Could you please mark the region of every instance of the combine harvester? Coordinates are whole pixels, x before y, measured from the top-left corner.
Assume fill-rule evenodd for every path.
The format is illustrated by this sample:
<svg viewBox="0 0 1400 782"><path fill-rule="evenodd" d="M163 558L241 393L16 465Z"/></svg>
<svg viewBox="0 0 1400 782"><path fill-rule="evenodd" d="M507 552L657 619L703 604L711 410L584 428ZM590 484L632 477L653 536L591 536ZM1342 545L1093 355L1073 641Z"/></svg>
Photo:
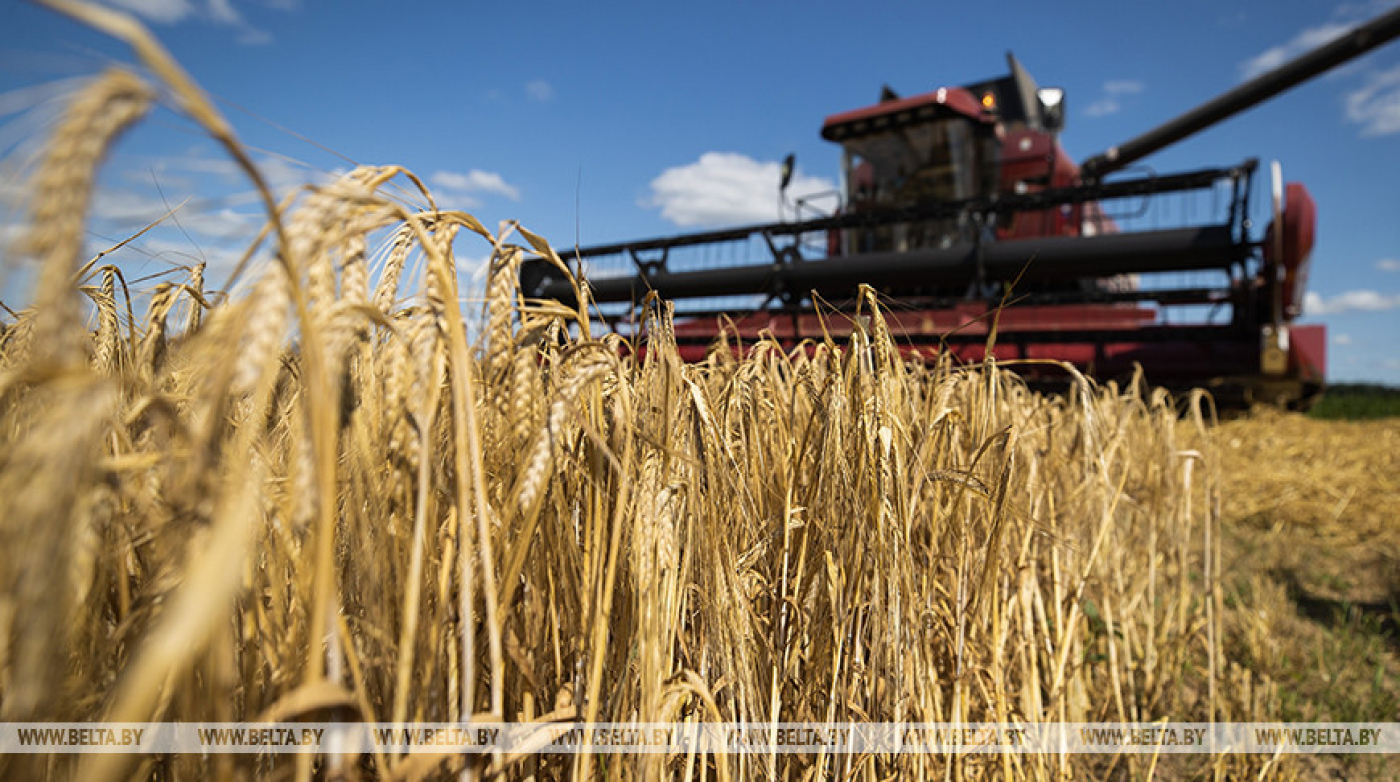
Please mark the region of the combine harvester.
<svg viewBox="0 0 1400 782"><path fill-rule="evenodd" d="M1258 161L1176 174L1105 179L1145 157L1400 35L1400 8L1100 155L1077 165L1058 144L1065 117L1063 90L1039 87L1011 54L1009 76L904 98L886 88L878 104L828 117L821 136L843 146L842 187L834 214L800 220L805 201L797 201L798 220L578 249L571 260L589 281L599 316L618 328L634 325L638 306L651 291L676 303L675 334L684 358L698 361L721 334L747 342L769 333L786 347L851 331L856 305L860 285L881 293L890 330L906 352L949 353L962 362L979 362L988 350L1033 382L1064 382L1063 361L1101 379L1129 377L1139 365L1150 383L1175 388L1209 386L1225 401L1305 405L1323 389L1326 327L1293 325L1301 313L1315 224L1315 204L1302 183L1282 183L1277 163L1271 166L1272 222L1260 238L1251 234L1250 197ZM525 296L573 303L572 289L557 268L533 259L520 272ZM793 170L791 156L785 163L780 200Z"/></svg>

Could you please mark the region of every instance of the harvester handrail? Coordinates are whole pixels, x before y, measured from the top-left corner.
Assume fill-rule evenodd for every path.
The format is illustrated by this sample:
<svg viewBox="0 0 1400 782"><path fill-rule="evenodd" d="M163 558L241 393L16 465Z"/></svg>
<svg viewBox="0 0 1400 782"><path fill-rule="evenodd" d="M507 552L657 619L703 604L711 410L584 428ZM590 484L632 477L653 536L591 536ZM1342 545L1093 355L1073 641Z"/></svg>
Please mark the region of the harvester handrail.
<svg viewBox="0 0 1400 782"><path fill-rule="evenodd" d="M568 251L567 256L582 258L671 249L681 247L743 240L755 236L795 236L832 230L872 227L897 223L953 217L961 214L1004 215L1108 199L1205 189L1224 179L1238 181L1247 177L1257 168L1257 160L1251 158L1235 166L1200 170L1164 176L1155 175L1106 183L1091 183L1034 192L976 197L962 200L928 201L910 207L877 209L792 222L761 223L717 230L582 247Z"/></svg>

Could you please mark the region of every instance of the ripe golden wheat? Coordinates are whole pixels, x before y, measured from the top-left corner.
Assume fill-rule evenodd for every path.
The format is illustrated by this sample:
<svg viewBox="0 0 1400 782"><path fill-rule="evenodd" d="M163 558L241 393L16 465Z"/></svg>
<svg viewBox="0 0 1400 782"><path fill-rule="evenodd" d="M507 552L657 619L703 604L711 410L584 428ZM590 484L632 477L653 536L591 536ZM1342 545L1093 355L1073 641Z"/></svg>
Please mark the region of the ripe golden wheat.
<svg viewBox="0 0 1400 782"><path fill-rule="evenodd" d="M407 209L385 187L409 176L395 167L363 167L278 207L268 197L271 256L239 295L210 296L201 269L134 302L114 266L81 266L84 204L103 150L154 94L136 75L116 70L78 95L35 181L29 251L42 265L34 301L0 336L0 714L7 721L226 721L309 718L378 721L1114 721L1248 719L1266 713L1274 688L1221 663L1215 489L1201 397L1185 400L1196 428L1178 427L1180 405L1163 394L1076 382L1065 397L1041 397L994 365L969 369L903 361L872 294L850 339L786 352L774 343L717 347L703 364L679 362L664 305L652 303L645 345L592 335L585 311L520 298L516 271L527 254L564 266L543 239L521 229L522 247L461 212ZM471 756L309 758L68 756L0 757L0 774L98 779L285 773L384 778L499 773L508 778L888 778L893 775L1048 779L1151 769L1155 757L1033 756ZM453 253L463 239L487 242L492 254L479 344L468 343ZM140 35L105 17L87 20L123 34L213 135L237 146L222 120ZM1205 760L1235 774L1258 771L1259 758Z"/></svg>

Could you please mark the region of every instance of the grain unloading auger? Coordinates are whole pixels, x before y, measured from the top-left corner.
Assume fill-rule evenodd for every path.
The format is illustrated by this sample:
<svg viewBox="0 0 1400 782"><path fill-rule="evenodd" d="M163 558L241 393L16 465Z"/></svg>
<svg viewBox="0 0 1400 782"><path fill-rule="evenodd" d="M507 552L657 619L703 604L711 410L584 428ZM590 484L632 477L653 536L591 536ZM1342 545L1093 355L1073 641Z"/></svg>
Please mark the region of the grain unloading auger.
<svg viewBox="0 0 1400 782"><path fill-rule="evenodd" d="M995 322L994 355L1034 380L1052 380L1060 371L1031 359L1066 361L1099 378L1127 376L1139 365L1152 383L1171 386L1209 385L1244 398L1297 403L1313 397L1325 381L1325 327L1293 325L1302 307L1315 223L1315 205L1303 184L1281 182L1277 164L1271 167L1272 220L1261 238L1251 235L1250 197L1257 161L1178 174L1106 178L1138 160L1400 35L1399 8L1082 164L1074 163L1057 141L1065 117L1063 91L1040 88L1012 55L1004 77L901 99L886 87L878 104L826 118L821 135L843 147L842 184L834 214L800 220L810 201L798 200L796 220L583 248L569 254L587 278L601 317L625 323L650 291L676 302L675 336L686 359L700 359L721 331L748 341L767 333L789 346L852 329L849 319L816 315L813 302L851 312L861 284L881 292L890 329L906 350L950 352L963 361L981 361ZM526 296L572 302L573 290L556 268L532 260L521 269Z"/></svg>

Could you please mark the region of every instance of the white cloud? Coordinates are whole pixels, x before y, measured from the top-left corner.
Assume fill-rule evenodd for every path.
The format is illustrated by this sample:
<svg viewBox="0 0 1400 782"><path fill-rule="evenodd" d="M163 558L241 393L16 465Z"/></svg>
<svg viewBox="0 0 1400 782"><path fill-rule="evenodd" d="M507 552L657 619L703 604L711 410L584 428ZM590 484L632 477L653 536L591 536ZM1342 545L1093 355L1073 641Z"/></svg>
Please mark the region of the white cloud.
<svg viewBox="0 0 1400 782"><path fill-rule="evenodd" d="M1340 346L1350 346L1353 342L1352 338L1347 334L1343 333L1338 333L1333 338L1333 344Z"/></svg>
<svg viewBox="0 0 1400 782"><path fill-rule="evenodd" d="M208 0L208 13L217 22L240 29L237 43L248 45L264 45L271 42L272 38L271 34L248 23L234 6L232 0Z"/></svg>
<svg viewBox="0 0 1400 782"><path fill-rule="evenodd" d="M260 215L254 215L240 212L227 208L215 209L217 210L177 211L173 216L185 230L193 234L222 239L246 240L251 239L264 223L264 218Z"/></svg>
<svg viewBox="0 0 1400 782"><path fill-rule="evenodd" d="M17 211L22 211L28 203L29 183L25 177L17 174L9 168L0 169L4 176L0 176L0 206Z"/></svg>
<svg viewBox="0 0 1400 782"><path fill-rule="evenodd" d="M1378 270L1392 272L1400 272L1400 259L1394 258L1386 258L1376 261L1375 266Z"/></svg>
<svg viewBox="0 0 1400 782"><path fill-rule="evenodd" d="M162 190L172 206L192 195L203 209L211 200L226 205L250 205L261 214L263 203L251 180L241 167L219 149L194 147L179 153L161 156L141 156L130 160L116 175L134 191L154 196ZM308 184L328 184L344 172L323 170L289 157L272 154L254 155L253 162L277 200Z"/></svg>
<svg viewBox="0 0 1400 782"><path fill-rule="evenodd" d="M254 161L258 170L275 196L281 198L293 190L308 184L325 184L333 180L339 174L320 170L290 158L279 156L265 156ZM252 187L244 171L231 161L228 161L230 176ZM217 162L210 168L217 169Z"/></svg>
<svg viewBox="0 0 1400 782"><path fill-rule="evenodd" d="M1324 45L1351 31L1364 21L1374 18L1399 4L1396 0L1370 0L1360 3L1343 3L1334 9L1331 21L1304 29L1287 42L1270 48L1240 64L1241 79L1249 79L1275 68L1300 55ZM1347 94L1344 99L1347 118L1353 123L1360 125L1362 137L1379 136L1400 133L1400 65L1389 69L1369 73L1363 86Z"/></svg>
<svg viewBox="0 0 1400 782"><path fill-rule="evenodd" d="M550 100L554 97L554 90L551 84L547 81L540 79L528 82L525 86L526 94L533 100L540 102L546 102Z"/></svg>
<svg viewBox="0 0 1400 782"><path fill-rule="evenodd" d="M235 25L239 25L243 23L243 18L233 6L231 0L209 0L208 6L210 15L217 21L226 24Z"/></svg>
<svg viewBox="0 0 1400 782"><path fill-rule="evenodd" d="M182 21L194 12L194 6L187 0L106 0L108 4L139 15L152 22L166 24Z"/></svg>
<svg viewBox="0 0 1400 782"><path fill-rule="evenodd" d="M1344 34L1356 26L1356 22L1328 22L1317 26L1304 29L1287 42L1270 48L1241 64L1240 70L1242 79L1252 78L1281 65L1296 56L1327 43Z"/></svg>
<svg viewBox="0 0 1400 782"><path fill-rule="evenodd" d="M11 246L20 240L27 231L27 225L20 223L0 223L0 256Z"/></svg>
<svg viewBox="0 0 1400 782"><path fill-rule="evenodd" d="M197 14L216 23L238 29L237 43L247 45L259 45L269 43L272 39L270 34L249 24L235 6L233 0L206 0L202 10L189 0L106 0L107 4L135 14L151 22L159 24L171 24L185 21ZM283 11L292 10L297 4L292 0L279 0L265 4Z"/></svg>
<svg viewBox="0 0 1400 782"><path fill-rule="evenodd" d="M694 163L665 170L650 183L651 195L641 206L661 209L662 217L681 227L708 227L774 221L778 218L777 193L781 172L781 165L775 161L757 161L739 153L707 152ZM827 178L807 176L797 173L788 188L794 196L835 189L836 184Z"/></svg>
<svg viewBox="0 0 1400 782"><path fill-rule="evenodd" d="M506 182L499 173L473 169L464 174L451 171L437 171L427 179L434 188L472 204L478 203L474 196L478 194L495 194L504 196L512 200L519 200L520 193L518 188Z"/></svg>
<svg viewBox="0 0 1400 782"><path fill-rule="evenodd" d="M192 243L182 237L172 238L156 238L146 239L138 246L144 253L173 265L192 266L201 262L206 263L206 275L219 276L232 270L242 258L246 250L246 246L203 243Z"/></svg>
<svg viewBox="0 0 1400 782"><path fill-rule="evenodd" d="M1120 111L1122 107L1120 100L1127 96L1141 93L1145 87L1141 81L1121 79L1104 82L1102 96L1086 108L1085 113L1091 117L1106 116Z"/></svg>
<svg viewBox="0 0 1400 782"><path fill-rule="evenodd" d="M226 206L211 206L208 202L196 203L183 198L165 199L131 190L102 188L95 194L91 208L91 218L117 230L137 230L175 210L172 216L165 219L164 226L173 229L181 228L193 236L210 240L249 240L261 226L263 221L262 215L239 212Z"/></svg>
<svg viewBox="0 0 1400 782"><path fill-rule="evenodd" d="M95 191L89 207L90 219L103 223L101 230L136 230L176 209L175 217L183 228L202 239L250 239L265 219L263 204L243 170L220 152L193 148L180 153L162 156L133 156L113 161L115 177ZM281 156L259 155L254 161L277 199L308 183L325 183L334 175ZM22 222L27 214L29 184L23 176L0 176L0 222Z"/></svg>
<svg viewBox="0 0 1400 782"><path fill-rule="evenodd" d="M170 208L158 198L145 196L129 190L103 189L98 191L92 199L90 214L92 219L124 223L150 222L161 216Z"/></svg>
<svg viewBox="0 0 1400 782"><path fill-rule="evenodd" d="M1091 104L1086 108L1085 113L1091 117L1095 117L1104 116L1118 112L1122 106L1115 100L1108 97L1103 97Z"/></svg>
<svg viewBox="0 0 1400 782"><path fill-rule="evenodd" d="M237 42L244 45L257 46L269 44L273 40L271 34L266 31L249 26L241 30L237 39Z"/></svg>
<svg viewBox="0 0 1400 782"><path fill-rule="evenodd" d="M1309 291L1305 296L1304 313L1309 316L1322 316L1357 311L1365 311L1374 312L1400 308L1400 294L1384 294L1374 290L1363 289L1345 292L1325 299L1315 292Z"/></svg>
<svg viewBox="0 0 1400 782"><path fill-rule="evenodd" d="M1336 8L1336 15L1346 17L1369 19L1376 17L1400 4L1397 0L1362 0L1358 2L1343 2Z"/></svg>
<svg viewBox="0 0 1400 782"><path fill-rule="evenodd" d="M1111 95L1135 94L1140 93L1144 90L1144 85L1141 81L1133 80L1121 79L1119 80L1111 80L1104 83L1104 91Z"/></svg>
<svg viewBox="0 0 1400 782"><path fill-rule="evenodd" d="M1400 64L1388 70L1370 73L1364 86L1348 94L1345 99L1346 110L1348 119L1362 126L1361 136L1379 136L1400 132Z"/></svg>

